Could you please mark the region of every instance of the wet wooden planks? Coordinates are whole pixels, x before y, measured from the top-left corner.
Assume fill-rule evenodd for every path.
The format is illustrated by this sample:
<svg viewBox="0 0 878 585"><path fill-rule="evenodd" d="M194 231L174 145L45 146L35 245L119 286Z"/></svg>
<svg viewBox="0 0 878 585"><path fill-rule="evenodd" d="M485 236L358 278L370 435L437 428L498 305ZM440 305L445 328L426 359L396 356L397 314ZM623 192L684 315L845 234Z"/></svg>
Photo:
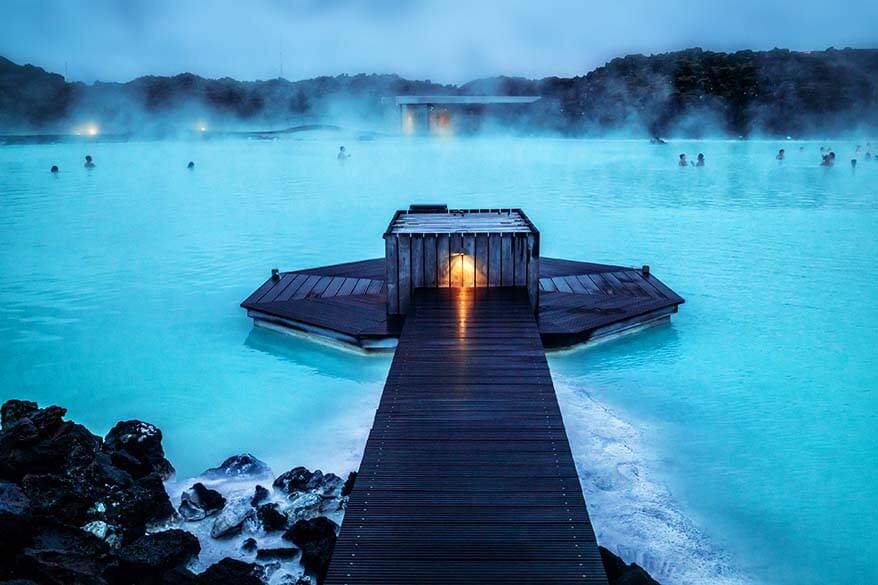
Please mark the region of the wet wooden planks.
<svg viewBox="0 0 878 585"><path fill-rule="evenodd" d="M535 319L524 288L417 290L412 313L407 317L366 447L327 578L328 584L406 583L607 583L574 465Z"/></svg>

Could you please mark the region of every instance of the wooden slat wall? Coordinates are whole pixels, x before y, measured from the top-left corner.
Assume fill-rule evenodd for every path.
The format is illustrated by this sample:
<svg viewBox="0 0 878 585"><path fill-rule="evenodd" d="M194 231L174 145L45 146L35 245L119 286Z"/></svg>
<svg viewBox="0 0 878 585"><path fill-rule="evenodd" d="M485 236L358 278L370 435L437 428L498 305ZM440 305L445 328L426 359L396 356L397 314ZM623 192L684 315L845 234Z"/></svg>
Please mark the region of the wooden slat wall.
<svg viewBox="0 0 878 585"><path fill-rule="evenodd" d="M412 263L411 261L412 271L412 288L420 288L424 286L424 253L423 249L424 241L424 237L413 237L411 243Z"/></svg>
<svg viewBox="0 0 878 585"><path fill-rule="evenodd" d="M514 282L514 269L512 243L513 238L509 237L501 237L501 286L512 286Z"/></svg>
<svg viewBox="0 0 878 585"><path fill-rule="evenodd" d="M436 251L438 269L437 276L437 286L441 288L450 286L449 246L449 235L439 235L437 238L437 253Z"/></svg>
<svg viewBox="0 0 878 585"><path fill-rule="evenodd" d="M437 257L437 237L430 235L424 237L424 272L425 276L424 281L424 286L430 288L436 288L438 280L437 277L438 272Z"/></svg>
<svg viewBox="0 0 878 585"><path fill-rule="evenodd" d="M399 285L398 289L399 299L399 314L407 314L410 305L412 288L411 277L411 243L412 239L409 237L400 237L397 239L398 245L398 271Z"/></svg>
<svg viewBox="0 0 878 585"><path fill-rule="evenodd" d="M386 239L388 297L387 304L389 314L407 314L412 294L416 288L456 288L514 286L526 287L534 310L538 307L539 273L538 235L510 233L472 234L442 234L388 235Z"/></svg>
<svg viewBox="0 0 878 585"><path fill-rule="evenodd" d="M399 314L398 277L398 237L389 237L385 239L386 261L386 274L387 302L388 314Z"/></svg>
<svg viewBox="0 0 878 585"><path fill-rule="evenodd" d="M527 258L526 251L527 241L526 237L516 236L512 238L513 242L513 282L514 286L526 286L527 280Z"/></svg>
<svg viewBox="0 0 878 585"><path fill-rule="evenodd" d="M489 269L488 287L494 287L501 286L501 270L502 266L501 259L501 239L499 234L490 234L489 239Z"/></svg>
<svg viewBox="0 0 878 585"><path fill-rule="evenodd" d="M475 244L476 248L475 255L475 279L477 287L486 287L488 283L488 267L489 249L488 251L489 238L487 234L477 234Z"/></svg>

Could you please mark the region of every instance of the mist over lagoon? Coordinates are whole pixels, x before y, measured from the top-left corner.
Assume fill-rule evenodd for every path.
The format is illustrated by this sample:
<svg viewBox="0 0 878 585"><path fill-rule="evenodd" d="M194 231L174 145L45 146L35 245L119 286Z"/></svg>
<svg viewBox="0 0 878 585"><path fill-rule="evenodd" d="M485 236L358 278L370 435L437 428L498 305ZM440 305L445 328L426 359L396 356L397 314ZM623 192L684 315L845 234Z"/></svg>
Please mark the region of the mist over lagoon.
<svg viewBox="0 0 878 585"><path fill-rule="evenodd" d="M858 1L839 10L810 0L792 5L593 6L575 3L351 2L157 3L96 1L88 6L52 1L10 6L0 34L0 429L0 578L54 584L322 585L340 582L341 569L372 582L389 570L397 580L478 582L484 575L569 576L615 585L878 583L876 420L878 313L871 275L878 267L878 67L873 4ZM396 209L430 242L450 222L461 243L443 250L453 290L455 261L489 292L493 285L478 242L504 237L519 212L529 224L527 262L542 256L543 271L506 282L541 294L523 319L509 307L509 331L535 331L540 357L512 356L516 341L492 330L500 312L460 298L452 323L415 333L415 310L405 315L402 272L430 257L426 247L394 248ZM574 482L577 494L553 493L555 475ZM654 301L649 290L665 299L660 315L636 308ZM536 384L532 367L547 360L551 377ZM594 278L558 268L565 265L597 267ZM425 319L434 324L443 318L439 301ZM566 558L573 542L587 560ZM366 327L378 306L381 326Z"/></svg>
<svg viewBox="0 0 878 585"><path fill-rule="evenodd" d="M0 150L6 206L2 233L6 346L0 372L3 386L40 401L68 404L71 416L101 433L121 418L141 417L163 428L168 455L185 478L237 451L250 450L279 470L299 464L345 473L356 466L389 360L385 357L361 357L258 330L232 308L272 266L306 267L379 255L387 209L437 197L487 207L509 202L526 206L545 232L545 255L576 257L585 246L590 259L633 265L648 263L687 298L686 310L664 327L550 359L599 539L646 567L664 583L711 581L816 582L825 563L812 551L824 550L862 576L872 569L846 544L870 527L868 489L854 495L845 487L876 470L862 467L874 445L868 391L876 382L870 364L869 283L862 262L874 256L861 246L875 222L874 167L824 169L817 166L820 143L708 141L652 145L639 141L378 139L366 142L338 134L273 141L98 143L88 146L98 166L88 174L79 167L80 145L8 146ZM677 150L708 155L704 169L675 167ZM786 539L774 531L805 531L804 523L822 526L810 540ZM752 515L784 514L781 525L753 527ZM829 303L847 306L851 317L841 321L820 307ZM846 504L826 509L810 495L815 490ZM348 237L331 243L319 235L330 224ZM343 140L352 158L341 167L333 154ZM791 301L789 291L805 285L809 301ZM845 425L813 426L829 412ZM778 145L791 153L783 164L773 159ZM850 154L857 145L838 141L832 148ZM850 365L841 371L832 364L840 351ZM840 251L856 251L847 265L838 261ZM45 172L51 162L61 163L58 177ZM803 448L802 425L811 425L807 448ZM734 282L736 295L718 294Z"/></svg>

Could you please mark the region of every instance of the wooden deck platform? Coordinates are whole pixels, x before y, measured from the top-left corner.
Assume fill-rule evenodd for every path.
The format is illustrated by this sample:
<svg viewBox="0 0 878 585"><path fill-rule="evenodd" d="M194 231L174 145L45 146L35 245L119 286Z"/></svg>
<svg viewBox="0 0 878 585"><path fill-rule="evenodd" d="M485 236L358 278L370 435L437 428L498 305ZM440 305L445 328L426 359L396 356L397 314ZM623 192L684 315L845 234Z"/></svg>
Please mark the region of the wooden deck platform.
<svg viewBox="0 0 878 585"><path fill-rule="evenodd" d="M279 274L279 279L268 279L241 304L259 325L321 334L366 349L393 347L401 331L402 322L387 317L384 259L380 258ZM540 304L538 318L539 333L546 348L561 348L666 318L685 301L653 275L644 275L639 269L542 257L540 261Z"/></svg>
<svg viewBox="0 0 878 585"><path fill-rule="evenodd" d="M329 568L327 585L464 583L495 584L603 584L607 582L569 446L536 321L524 288L417 289L412 312L406 319Z"/></svg>

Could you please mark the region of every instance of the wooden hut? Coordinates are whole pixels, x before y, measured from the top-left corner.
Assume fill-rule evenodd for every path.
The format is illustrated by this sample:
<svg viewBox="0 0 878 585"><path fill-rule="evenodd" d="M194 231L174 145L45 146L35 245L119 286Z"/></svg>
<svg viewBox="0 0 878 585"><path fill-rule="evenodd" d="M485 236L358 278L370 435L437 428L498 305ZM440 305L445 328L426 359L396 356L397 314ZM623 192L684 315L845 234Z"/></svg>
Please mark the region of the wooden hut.
<svg viewBox="0 0 878 585"><path fill-rule="evenodd" d="M422 287L526 287L535 312L539 305L539 232L521 209L449 209L445 206L425 205L396 212L385 234L387 311L390 316L408 314L413 290Z"/></svg>

